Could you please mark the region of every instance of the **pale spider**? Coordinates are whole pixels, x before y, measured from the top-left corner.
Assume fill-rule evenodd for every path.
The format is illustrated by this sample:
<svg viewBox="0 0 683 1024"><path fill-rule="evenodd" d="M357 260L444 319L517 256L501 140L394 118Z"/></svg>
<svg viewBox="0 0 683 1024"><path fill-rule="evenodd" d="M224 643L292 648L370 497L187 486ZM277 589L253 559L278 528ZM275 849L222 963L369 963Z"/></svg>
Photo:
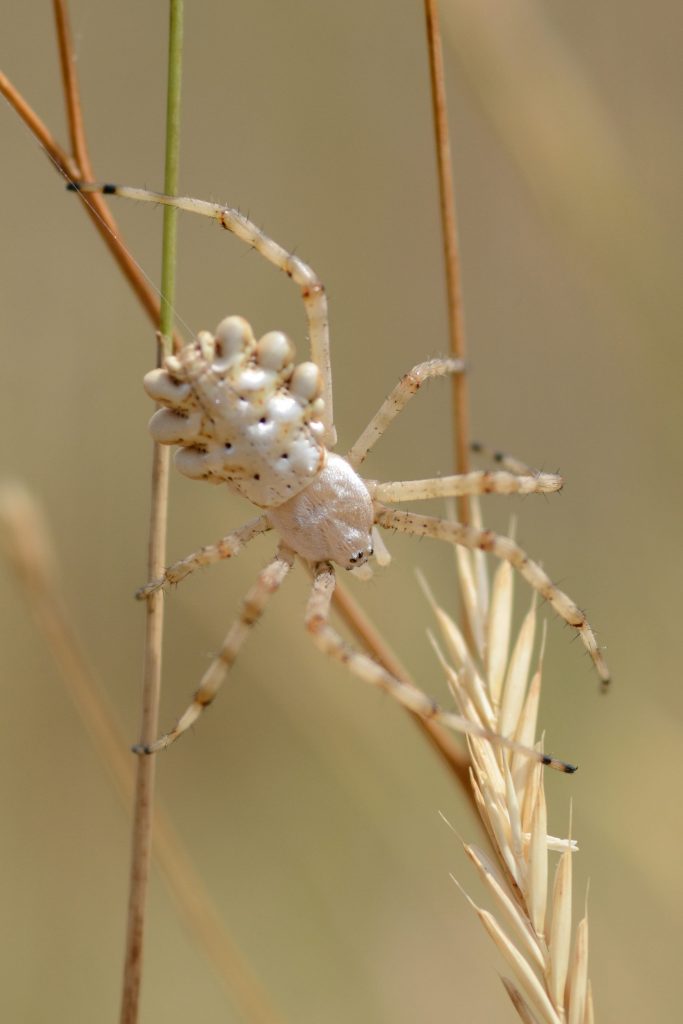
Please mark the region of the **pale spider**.
<svg viewBox="0 0 683 1024"><path fill-rule="evenodd" d="M238 211L214 203L121 186L74 183L67 187L171 206L214 219L289 276L301 289L308 325L312 362L294 363L294 348L285 334L272 330L257 341L249 324L239 316L228 317L219 324L214 335L203 331L176 355L165 357L164 366L145 375L145 391L162 406L151 418L150 431L156 442L180 446L174 459L177 467L186 477L224 483L265 511L219 541L173 564L138 593L142 598L167 584L177 583L196 568L236 555L255 536L275 528L281 538L274 558L259 574L212 664L207 669L189 706L169 732L136 752L150 754L166 747L191 726L214 699L249 632L299 556L311 567L314 582L305 615L306 627L319 649L343 663L360 679L383 688L413 713L462 732L485 736L567 772L574 767L491 733L440 707L419 689L395 678L378 663L345 643L328 621L335 580L333 562L347 570L366 570L373 553L381 565L389 559L376 527L485 550L511 563L567 623L577 630L604 684L610 677L593 632L581 610L513 540L473 526L390 508L383 503L462 495L550 492L562 487L560 476L538 473L511 462L510 470L486 471L415 481L379 482L362 478L357 471L370 450L425 381L464 369L457 360L441 357L417 365L400 380L345 457L331 451L336 442L332 408L332 385L326 296L322 283L308 265L273 241Z"/></svg>

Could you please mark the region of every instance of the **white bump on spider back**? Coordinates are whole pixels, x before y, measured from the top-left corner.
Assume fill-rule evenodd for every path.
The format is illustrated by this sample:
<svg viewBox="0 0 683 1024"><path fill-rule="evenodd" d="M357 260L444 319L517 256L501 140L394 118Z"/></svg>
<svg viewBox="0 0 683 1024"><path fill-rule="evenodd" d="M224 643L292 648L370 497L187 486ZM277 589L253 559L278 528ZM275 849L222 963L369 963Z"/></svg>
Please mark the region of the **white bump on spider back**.
<svg viewBox="0 0 683 1024"><path fill-rule="evenodd" d="M333 561L345 568L353 568L366 562L372 550L373 509L371 499L363 481L342 457L328 452L326 465L313 482L293 498L276 508L268 509L268 519L286 543L300 555L311 562Z"/></svg>
<svg viewBox="0 0 683 1024"><path fill-rule="evenodd" d="M293 394L304 401L309 402L318 397L321 385L321 376L320 371L316 364L311 362L305 362L298 365L294 371L290 384L290 388Z"/></svg>
<svg viewBox="0 0 683 1024"><path fill-rule="evenodd" d="M290 365L294 357L294 349L287 335L280 331L271 331L263 336L259 341L257 347L257 358L260 364L267 369L279 372Z"/></svg>
<svg viewBox="0 0 683 1024"><path fill-rule="evenodd" d="M269 332L257 342L247 321L234 315L221 321L214 334L201 330L195 342L165 360L164 368L145 375L145 391L163 406L150 420L150 432L159 443L182 445L175 458L177 469L189 478L227 484L259 507L268 508L285 502L309 485L325 464L326 450L323 443L325 404L320 396L321 374L316 364L306 362L293 366L294 348L286 335L278 331Z"/></svg>
<svg viewBox="0 0 683 1024"><path fill-rule="evenodd" d="M251 354L256 345L251 326L244 318L237 316L230 316L222 320L216 328L216 341L221 349L222 359L225 364L225 369L235 358L245 354Z"/></svg>

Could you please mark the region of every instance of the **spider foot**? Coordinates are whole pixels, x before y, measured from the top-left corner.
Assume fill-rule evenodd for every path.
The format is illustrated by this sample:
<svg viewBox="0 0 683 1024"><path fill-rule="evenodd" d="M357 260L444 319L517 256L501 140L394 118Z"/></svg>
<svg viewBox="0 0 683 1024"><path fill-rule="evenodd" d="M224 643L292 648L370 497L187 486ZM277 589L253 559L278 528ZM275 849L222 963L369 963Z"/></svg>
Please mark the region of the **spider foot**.
<svg viewBox="0 0 683 1024"><path fill-rule="evenodd" d="M154 581L152 581L141 587L135 592L135 599L140 601L144 600L154 593L162 589L167 581L166 577L162 577Z"/></svg>
<svg viewBox="0 0 683 1024"><path fill-rule="evenodd" d="M578 766L544 754L541 759L541 763L563 773L573 774L578 770Z"/></svg>
<svg viewBox="0 0 683 1024"><path fill-rule="evenodd" d="M137 743L130 748L132 752L137 755L151 755L158 752L159 750L164 749L167 744L163 740L157 740L149 744Z"/></svg>

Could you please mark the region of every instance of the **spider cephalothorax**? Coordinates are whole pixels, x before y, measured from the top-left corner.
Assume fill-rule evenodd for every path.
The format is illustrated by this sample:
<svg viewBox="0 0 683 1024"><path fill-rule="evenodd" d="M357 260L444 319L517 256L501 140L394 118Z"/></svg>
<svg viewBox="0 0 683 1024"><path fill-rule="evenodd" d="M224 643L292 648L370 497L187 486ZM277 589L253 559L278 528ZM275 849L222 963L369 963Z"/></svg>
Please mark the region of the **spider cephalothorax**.
<svg viewBox="0 0 683 1024"><path fill-rule="evenodd" d="M380 527L488 551L509 562L567 623L577 630L604 684L610 676L585 614L513 540L473 526L387 507L385 503L470 494L551 492L562 487L561 477L537 472L513 460L502 460L507 469L422 480L381 483L362 479L357 470L378 440L426 380L463 371L459 360L437 358L417 365L399 381L345 457L333 452L335 441L327 303L323 284L307 264L278 245L238 211L218 204L113 185L72 184L72 190L99 191L140 201L165 204L214 219L289 276L300 289L308 324L311 361L294 365L294 349L286 335L273 330L257 341L248 323L238 316L224 319L213 334L206 332L145 377L146 392L164 407L153 415L149 429L159 443L180 445L175 464L188 477L226 483L264 511L219 541L177 562L139 592L141 598L205 565L234 556L255 536L274 528L282 537L276 553L255 582L214 661L205 673L190 705L169 732L137 752L148 754L164 748L190 727L217 693L248 634L299 555L311 565L314 583L305 616L306 627L320 650L342 662L362 680L384 688L412 712L455 729L495 739L501 745L519 749L516 743L441 708L420 690L396 678L364 654L346 645L328 621L335 581L333 562L347 569L364 567L376 547L378 561L382 550L375 528ZM572 767L523 747L528 755L567 771Z"/></svg>

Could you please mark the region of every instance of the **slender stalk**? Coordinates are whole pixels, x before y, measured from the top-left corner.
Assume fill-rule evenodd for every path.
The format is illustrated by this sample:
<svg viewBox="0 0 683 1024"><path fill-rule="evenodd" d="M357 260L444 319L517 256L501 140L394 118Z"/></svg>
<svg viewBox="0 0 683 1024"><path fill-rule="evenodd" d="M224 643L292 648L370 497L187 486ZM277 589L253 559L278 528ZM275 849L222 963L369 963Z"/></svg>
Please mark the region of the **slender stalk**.
<svg viewBox="0 0 683 1024"><path fill-rule="evenodd" d="M65 0L53 0L53 8L56 25L65 103L72 151L82 177L87 180L93 180L93 171L87 146L78 81L68 14Z"/></svg>
<svg viewBox="0 0 683 1024"><path fill-rule="evenodd" d="M24 96L20 93L4 73L0 70L0 94L4 96L34 137L43 148L62 174L70 178L78 174L78 170L72 157L61 147L40 117L28 103Z"/></svg>
<svg viewBox="0 0 683 1024"><path fill-rule="evenodd" d="M36 112L4 73L0 72L0 94L4 96L47 154L56 170L68 181L81 180L87 176L94 177L83 130L80 95L65 0L54 0L54 9L57 28L62 77L70 136L77 149L71 155L60 145ZM159 326L160 308L159 301L140 268L124 245L115 221L103 195L79 193L80 199L93 224L155 327ZM174 345L180 344L180 337L174 334Z"/></svg>
<svg viewBox="0 0 683 1024"><path fill-rule="evenodd" d="M144 935L151 854L154 786L156 758L139 755L136 776L127 931L120 1024L136 1024L138 1014L142 972ZM178 194L183 18L183 0L170 0L169 42L164 190L168 194ZM147 613L140 744L150 744L158 733L158 715L161 681L164 596L158 591L147 598ZM165 566L170 449L155 444L153 451L150 525L148 560L148 579L158 578ZM161 288L160 349L169 349L173 323L177 226L177 210L167 206L164 211Z"/></svg>
<svg viewBox="0 0 683 1024"><path fill-rule="evenodd" d="M442 45L438 11L438 0L425 0L425 9L430 67L430 77L438 171L448 308L450 352L455 357L465 360L465 338L453 179L445 89ZM456 473L466 473L469 469L469 402L467 373L453 375L452 379L454 448ZM462 523L469 523L468 499L464 496L457 499L458 517Z"/></svg>

